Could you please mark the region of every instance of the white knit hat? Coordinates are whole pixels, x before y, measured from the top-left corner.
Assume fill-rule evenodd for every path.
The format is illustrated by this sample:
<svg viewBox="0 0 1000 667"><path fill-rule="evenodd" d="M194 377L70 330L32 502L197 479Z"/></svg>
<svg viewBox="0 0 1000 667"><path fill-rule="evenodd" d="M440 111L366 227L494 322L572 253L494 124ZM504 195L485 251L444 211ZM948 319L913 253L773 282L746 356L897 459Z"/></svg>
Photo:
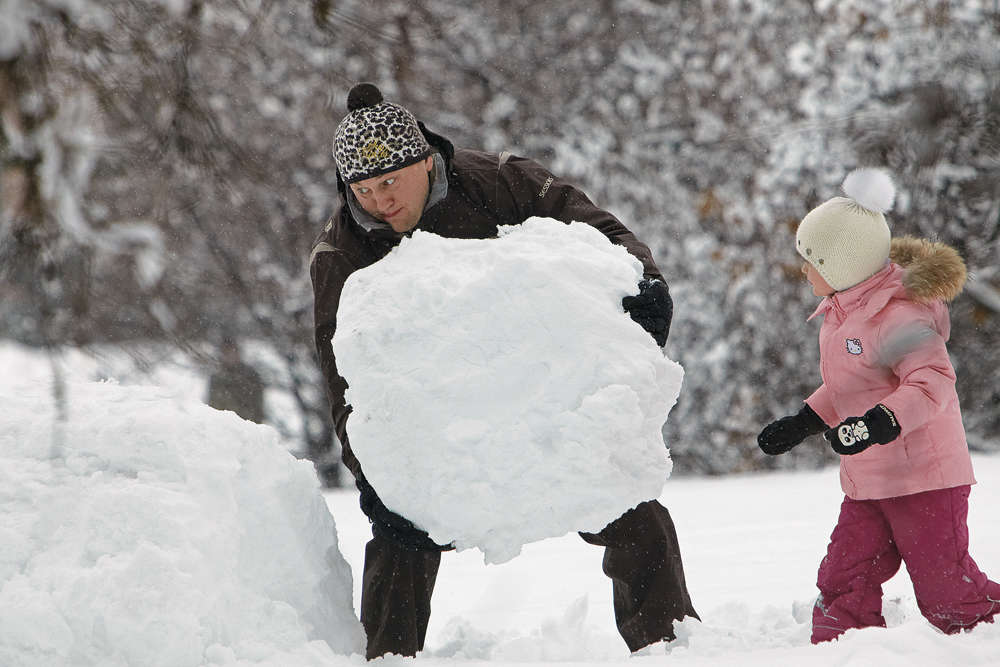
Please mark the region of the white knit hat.
<svg viewBox="0 0 1000 667"><path fill-rule="evenodd" d="M891 178L884 170L865 168L852 171L844 180L842 188L847 197L834 197L810 211L801 222L796 233L796 247L799 254L810 263L834 290L842 291L861 283L882 269L889 259L891 234L884 215L892 207L895 191Z"/></svg>

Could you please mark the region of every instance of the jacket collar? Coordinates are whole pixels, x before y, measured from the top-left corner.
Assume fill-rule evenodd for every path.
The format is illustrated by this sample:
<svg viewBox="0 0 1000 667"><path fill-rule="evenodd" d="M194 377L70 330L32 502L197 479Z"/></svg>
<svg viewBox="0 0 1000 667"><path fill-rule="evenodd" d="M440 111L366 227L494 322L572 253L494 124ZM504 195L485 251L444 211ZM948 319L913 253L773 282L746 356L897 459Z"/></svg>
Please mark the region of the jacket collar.
<svg viewBox="0 0 1000 667"><path fill-rule="evenodd" d="M894 296L905 293L903 282L904 271L898 264L890 263L887 266L871 277L855 286L824 298L816 309L809 317L807 321L832 311L844 316L849 312L860 310L865 316L871 316L882 310Z"/></svg>

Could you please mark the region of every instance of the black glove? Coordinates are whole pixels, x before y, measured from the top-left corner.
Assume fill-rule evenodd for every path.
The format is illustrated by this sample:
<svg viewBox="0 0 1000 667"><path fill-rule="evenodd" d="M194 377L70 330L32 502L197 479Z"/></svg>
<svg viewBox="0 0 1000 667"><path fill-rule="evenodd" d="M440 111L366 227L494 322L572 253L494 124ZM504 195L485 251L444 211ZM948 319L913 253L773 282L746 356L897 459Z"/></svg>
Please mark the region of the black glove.
<svg viewBox="0 0 1000 667"><path fill-rule="evenodd" d="M901 431L900 427L896 418L889 408L881 403L869 410L861 417L849 417L836 427L828 430L824 433L824 437L829 441L834 451L842 455L853 455L863 451L873 444L888 444L897 438Z"/></svg>
<svg viewBox="0 0 1000 667"><path fill-rule="evenodd" d="M665 345L668 335L672 318L672 302L667 285L659 279L644 279L639 282L639 295L623 297L622 306L631 318L651 334L661 348Z"/></svg>
<svg viewBox="0 0 1000 667"><path fill-rule="evenodd" d="M420 529L407 519L387 508L378 496L374 489L363 475L359 474L356 479L356 485L361 493L360 498L361 509L372 523L373 533L379 536L392 541L408 550L417 551L446 551L455 549L453 545L439 545L431 540L427 532Z"/></svg>
<svg viewBox="0 0 1000 667"><path fill-rule="evenodd" d="M808 404L804 404L803 408L795 415L784 417L767 425L760 433L757 439L759 448L767 455L779 455L787 452L799 444L807 437L823 431L828 427Z"/></svg>

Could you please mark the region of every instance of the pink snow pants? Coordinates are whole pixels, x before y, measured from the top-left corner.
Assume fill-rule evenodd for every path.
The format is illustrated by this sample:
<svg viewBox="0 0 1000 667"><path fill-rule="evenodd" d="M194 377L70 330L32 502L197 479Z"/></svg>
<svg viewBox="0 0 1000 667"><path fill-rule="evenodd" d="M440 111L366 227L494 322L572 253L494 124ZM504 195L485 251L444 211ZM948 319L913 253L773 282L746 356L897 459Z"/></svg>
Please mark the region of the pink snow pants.
<svg viewBox="0 0 1000 667"><path fill-rule="evenodd" d="M993 615L1000 611L1000 586L982 573L968 552L967 510L970 485L885 499L858 501L845 497L826 555L820 566L817 583L820 593L813 611L812 644L833 640L848 629L886 625L882 612L882 584L890 579L904 562L911 579L919 609L931 624L948 634L971 628L981 621L993 622Z"/></svg>

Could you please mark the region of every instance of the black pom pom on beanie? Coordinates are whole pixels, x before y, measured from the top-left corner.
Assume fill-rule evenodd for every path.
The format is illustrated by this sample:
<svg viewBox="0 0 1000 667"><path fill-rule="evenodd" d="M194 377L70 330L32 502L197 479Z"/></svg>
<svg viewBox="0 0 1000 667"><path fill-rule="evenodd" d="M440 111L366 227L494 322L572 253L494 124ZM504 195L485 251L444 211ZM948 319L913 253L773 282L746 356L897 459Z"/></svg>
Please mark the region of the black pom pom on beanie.
<svg viewBox="0 0 1000 667"><path fill-rule="evenodd" d="M349 91L347 102L347 108L349 112L368 107L372 107L383 102L383 97L381 92L378 87L371 83L364 82L356 85Z"/></svg>

